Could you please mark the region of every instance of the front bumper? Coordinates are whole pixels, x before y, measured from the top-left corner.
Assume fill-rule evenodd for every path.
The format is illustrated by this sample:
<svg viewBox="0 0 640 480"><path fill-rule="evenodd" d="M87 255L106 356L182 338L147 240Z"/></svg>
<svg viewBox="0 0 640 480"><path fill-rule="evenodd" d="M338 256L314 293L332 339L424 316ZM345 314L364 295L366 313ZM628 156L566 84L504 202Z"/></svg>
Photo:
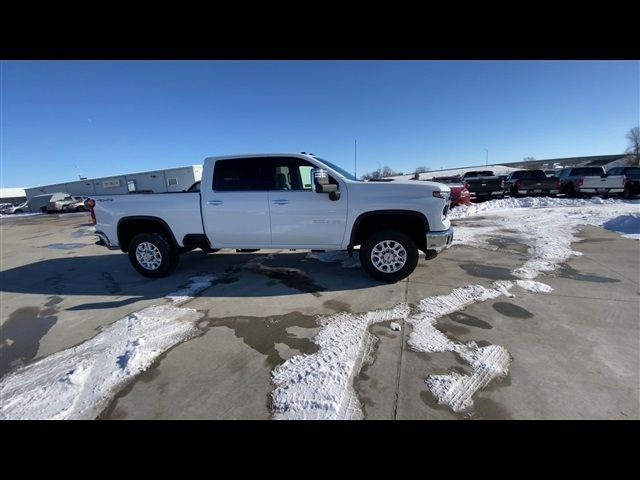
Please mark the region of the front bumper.
<svg viewBox="0 0 640 480"><path fill-rule="evenodd" d="M451 246L453 238L453 228L451 227L445 231L427 232L426 237L427 250L435 250L437 253Z"/></svg>

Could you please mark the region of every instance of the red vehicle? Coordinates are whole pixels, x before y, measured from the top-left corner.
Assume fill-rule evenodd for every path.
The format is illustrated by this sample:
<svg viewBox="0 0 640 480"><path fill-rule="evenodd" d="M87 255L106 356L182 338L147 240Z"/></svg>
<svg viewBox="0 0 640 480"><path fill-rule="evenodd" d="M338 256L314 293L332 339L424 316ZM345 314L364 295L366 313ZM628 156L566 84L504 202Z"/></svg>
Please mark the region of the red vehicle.
<svg viewBox="0 0 640 480"><path fill-rule="evenodd" d="M471 205L471 200L470 193L468 189L468 184L462 180L459 176L446 176L442 177L433 177L432 181L445 184L451 189L451 207L458 205Z"/></svg>

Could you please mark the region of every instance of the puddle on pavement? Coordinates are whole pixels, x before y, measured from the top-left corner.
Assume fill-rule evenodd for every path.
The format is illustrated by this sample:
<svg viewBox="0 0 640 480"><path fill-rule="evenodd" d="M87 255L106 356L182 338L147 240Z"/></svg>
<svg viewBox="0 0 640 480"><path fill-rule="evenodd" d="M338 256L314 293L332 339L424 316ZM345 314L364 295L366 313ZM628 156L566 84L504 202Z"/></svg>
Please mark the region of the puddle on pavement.
<svg viewBox="0 0 640 480"><path fill-rule="evenodd" d="M402 334L401 331L394 331L390 329L391 320L369 325L368 332L375 337L371 350L368 354L358 374L353 381L353 386L356 396L361 403L362 410L364 418L367 419L367 409L376 406L376 403L366 392L374 391L379 388L379 380L368 375L368 371L374 364L377 359L377 354L381 346L381 343L387 341L380 338L381 337L403 341L399 338Z"/></svg>
<svg viewBox="0 0 640 480"><path fill-rule="evenodd" d="M323 302L323 306L327 308L336 312L351 312L351 306L347 303L342 301L336 300L328 300Z"/></svg>
<svg viewBox="0 0 640 480"><path fill-rule="evenodd" d="M528 245L518 242L518 238L506 237L492 237L487 240L487 244L498 247L502 251L511 252L521 254L527 254L529 249Z"/></svg>
<svg viewBox="0 0 640 480"><path fill-rule="evenodd" d="M34 307L25 307L15 310L9 317L0 330L0 377L34 358L40 346L40 341L56 323L59 318L55 315L58 311L55 305L61 301L60 297L51 296L44 308Z"/></svg>
<svg viewBox="0 0 640 480"><path fill-rule="evenodd" d="M232 329L236 337L240 339L251 348L267 356L267 361L271 370L288 359L282 357L276 345L283 344L290 349L302 354L313 354L319 350L319 346L313 342L312 338L320 327L316 321L316 317L301 314L297 311L279 316L255 317L242 316L232 317L218 319L206 317L197 324L200 328L226 327ZM311 330L309 337L299 337L286 330L291 327L298 327Z"/></svg>
<svg viewBox="0 0 640 480"><path fill-rule="evenodd" d="M489 398L478 397L474 399L473 409L466 415L469 420L510 420L512 419L510 412L502 405Z"/></svg>
<svg viewBox="0 0 640 480"><path fill-rule="evenodd" d="M281 283L290 288L295 289L304 293L309 293L316 297L322 296L318 293L327 289L317 284L308 276L303 272L297 269L290 267L272 267L260 264L251 264L250 262L242 265L234 265L226 268L225 272L229 275L237 274L244 270L257 274L263 275L269 278L280 281ZM277 284L272 281L267 282L267 286L273 286Z"/></svg>
<svg viewBox="0 0 640 480"><path fill-rule="evenodd" d="M493 280L512 280L517 278L512 275L510 268L489 266L470 263L465 263L458 266L468 274L475 277L485 278Z"/></svg>
<svg viewBox="0 0 640 480"><path fill-rule="evenodd" d="M502 314L503 315L513 318L525 319L535 317L532 313L525 309L514 304L507 302L497 302L493 304L493 309Z"/></svg>
<svg viewBox="0 0 640 480"><path fill-rule="evenodd" d="M594 275L588 275L582 274L578 271L571 267L567 264L563 264L559 269L557 276L564 278L572 279L578 281L600 283L617 283L621 281L614 278L604 276Z"/></svg>
<svg viewBox="0 0 640 480"><path fill-rule="evenodd" d="M454 322L460 323L468 326L480 328L485 329L491 329L493 328L491 324L475 316L468 314L464 312L459 311L452 313L446 317Z"/></svg>

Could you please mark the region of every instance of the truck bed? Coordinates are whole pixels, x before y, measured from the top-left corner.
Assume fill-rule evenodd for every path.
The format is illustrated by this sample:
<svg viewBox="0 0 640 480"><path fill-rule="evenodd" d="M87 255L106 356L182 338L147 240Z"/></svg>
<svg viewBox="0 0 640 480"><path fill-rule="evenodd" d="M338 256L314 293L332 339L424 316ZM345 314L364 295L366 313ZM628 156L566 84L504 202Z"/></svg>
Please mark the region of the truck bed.
<svg viewBox="0 0 640 480"><path fill-rule="evenodd" d="M183 237L188 234L200 234L204 233L201 211L201 201L199 192L191 192L179 193L167 192L161 193L104 195L91 196L95 201L94 211L100 222L100 229L114 242L117 237L117 223L120 218L133 216L137 218L152 217L159 218L169 225L179 245L183 246ZM117 246L113 242L111 246Z"/></svg>

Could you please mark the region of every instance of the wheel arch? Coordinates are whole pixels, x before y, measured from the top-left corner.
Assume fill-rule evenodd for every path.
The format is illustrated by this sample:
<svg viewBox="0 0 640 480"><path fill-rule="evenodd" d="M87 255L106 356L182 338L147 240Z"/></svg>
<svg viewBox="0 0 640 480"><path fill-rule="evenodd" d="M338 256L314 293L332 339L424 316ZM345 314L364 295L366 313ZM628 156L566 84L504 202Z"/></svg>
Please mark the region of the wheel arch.
<svg viewBox="0 0 640 480"><path fill-rule="evenodd" d="M424 214L420 212L411 210L376 210L363 213L357 217L351 230L350 239L347 249L351 256L354 246L362 243L366 237L377 231L389 229L397 230L410 236L415 243L419 250L426 251L426 232L430 231L428 220Z"/></svg>
<svg viewBox="0 0 640 480"><path fill-rule="evenodd" d="M180 248L170 227L164 220L158 217L148 216L128 216L120 219L117 225L117 236L121 251L127 252L131 239L136 235L140 233L159 233L164 234L172 247L176 249Z"/></svg>

